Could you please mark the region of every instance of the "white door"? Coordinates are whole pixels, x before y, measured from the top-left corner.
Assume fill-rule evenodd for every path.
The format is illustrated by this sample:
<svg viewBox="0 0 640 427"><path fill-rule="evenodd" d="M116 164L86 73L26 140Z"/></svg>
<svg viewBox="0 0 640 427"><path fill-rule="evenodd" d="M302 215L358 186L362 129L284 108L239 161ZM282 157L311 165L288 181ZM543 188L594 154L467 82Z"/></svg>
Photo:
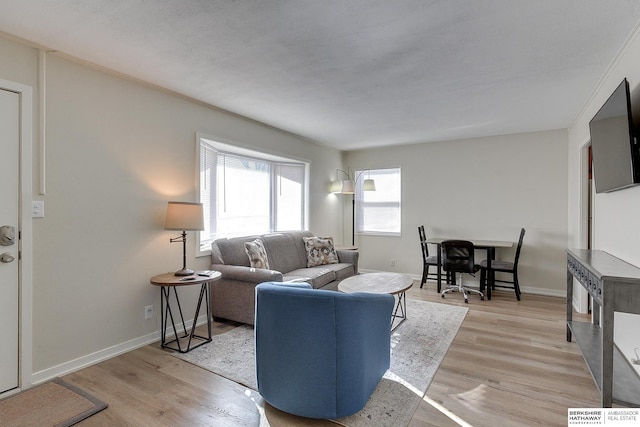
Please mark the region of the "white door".
<svg viewBox="0 0 640 427"><path fill-rule="evenodd" d="M18 236L19 224L19 190L20 104L20 94L0 89L0 344L0 393L19 387L19 381L19 276L19 248Z"/></svg>

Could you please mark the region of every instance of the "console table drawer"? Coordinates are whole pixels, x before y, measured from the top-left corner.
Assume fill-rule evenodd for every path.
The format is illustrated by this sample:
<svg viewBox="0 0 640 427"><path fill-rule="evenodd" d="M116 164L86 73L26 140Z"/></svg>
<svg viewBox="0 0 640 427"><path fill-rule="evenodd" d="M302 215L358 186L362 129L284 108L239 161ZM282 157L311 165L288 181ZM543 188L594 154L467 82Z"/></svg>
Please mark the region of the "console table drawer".
<svg viewBox="0 0 640 427"><path fill-rule="evenodd" d="M569 254L568 259L567 267L572 276L576 278L581 284L598 303L602 305L602 280L588 269L588 268Z"/></svg>

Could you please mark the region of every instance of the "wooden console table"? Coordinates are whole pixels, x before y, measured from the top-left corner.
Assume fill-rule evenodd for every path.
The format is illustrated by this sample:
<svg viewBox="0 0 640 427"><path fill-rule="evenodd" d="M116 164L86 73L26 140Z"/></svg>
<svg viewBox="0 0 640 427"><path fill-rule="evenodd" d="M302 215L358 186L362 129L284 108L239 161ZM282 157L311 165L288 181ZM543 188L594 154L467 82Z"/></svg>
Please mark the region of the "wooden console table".
<svg viewBox="0 0 640 427"><path fill-rule="evenodd" d="M571 249L567 251L567 341L571 341L573 335L581 350L596 384L601 394L601 407L611 407L613 403L633 407L640 407L640 377L628 360L614 344L614 312L640 314L640 269L617 258L603 251ZM593 323L572 321L573 277L589 292L593 300Z"/></svg>

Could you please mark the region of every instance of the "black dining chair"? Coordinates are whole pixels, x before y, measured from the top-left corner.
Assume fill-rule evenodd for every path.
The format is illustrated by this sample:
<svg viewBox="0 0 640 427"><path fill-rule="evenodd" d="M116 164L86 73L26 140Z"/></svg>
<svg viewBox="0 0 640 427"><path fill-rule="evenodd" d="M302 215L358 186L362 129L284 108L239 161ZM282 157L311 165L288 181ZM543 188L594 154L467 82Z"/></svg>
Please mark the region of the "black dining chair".
<svg viewBox="0 0 640 427"><path fill-rule="evenodd" d="M446 293L458 291L464 294L465 303L468 303L468 297L467 292L479 294L481 300L484 300L484 294L480 290L464 287L462 279L463 273L474 275L481 267L475 263L474 253L475 249L472 242L464 240L447 240L442 242L442 261L444 270L451 274L451 284L441 292L441 297L444 298ZM460 278L458 284L456 284L456 273L459 273Z"/></svg>
<svg viewBox="0 0 640 427"><path fill-rule="evenodd" d="M428 279L438 280L437 268L438 266L437 255L429 255L429 253L424 225L420 225L418 229L423 261L423 272L420 287L421 289ZM430 267L436 267L436 273L429 273Z"/></svg>
<svg viewBox="0 0 640 427"><path fill-rule="evenodd" d="M514 289L518 301L521 301L521 295L518 278L518 264L524 237L526 230L522 227L516 250L514 262L495 260L491 260L491 269L494 273L497 272L508 273L512 274L512 280L499 279L494 279L494 285L492 289L497 287L501 288ZM481 270L481 288L483 290L489 273L487 267L487 259L480 262Z"/></svg>

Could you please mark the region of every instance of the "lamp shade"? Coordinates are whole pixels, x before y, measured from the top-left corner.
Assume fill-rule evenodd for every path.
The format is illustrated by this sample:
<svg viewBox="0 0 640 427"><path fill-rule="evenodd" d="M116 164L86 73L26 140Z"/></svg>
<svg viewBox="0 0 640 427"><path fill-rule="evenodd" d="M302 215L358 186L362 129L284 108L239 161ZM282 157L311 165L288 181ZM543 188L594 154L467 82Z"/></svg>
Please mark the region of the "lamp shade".
<svg viewBox="0 0 640 427"><path fill-rule="evenodd" d="M167 207L165 223L164 229L169 230L194 231L204 230L203 207L202 203L181 202L169 201Z"/></svg>
<svg viewBox="0 0 640 427"><path fill-rule="evenodd" d="M363 183L363 191L376 191L375 185L375 181L372 179L365 179Z"/></svg>
<svg viewBox="0 0 640 427"><path fill-rule="evenodd" d="M355 194L355 184L353 181L349 180L345 180L343 181L342 182L342 188L341 193L344 194Z"/></svg>
<svg viewBox="0 0 640 427"><path fill-rule="evenodd" d="M340 193L342 189L342 181L340 181L336 180L331 182L330 192L333 193Z"/></svg>

